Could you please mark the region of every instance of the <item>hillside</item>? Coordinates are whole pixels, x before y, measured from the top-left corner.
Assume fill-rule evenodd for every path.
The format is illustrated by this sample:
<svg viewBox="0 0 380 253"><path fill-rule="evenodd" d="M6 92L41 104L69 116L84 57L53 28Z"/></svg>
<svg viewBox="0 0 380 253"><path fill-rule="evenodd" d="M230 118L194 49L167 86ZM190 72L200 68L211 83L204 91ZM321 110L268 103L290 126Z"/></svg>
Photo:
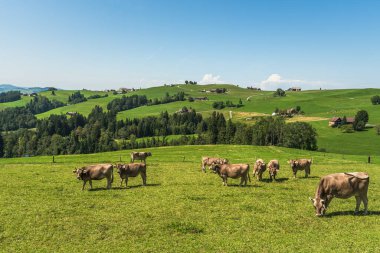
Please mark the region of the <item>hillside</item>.
<svg viewBox="0 0 380 253"><path fill-rule="evenodd" d="M312 123L319 135L318 140L318 146L329 152L335 152L349 154L380 155L380 143L374 129L367 129L366 131L349 134L343 133L338 129L328 127L328 119L335 116L342 116L353 117L357 111L363 109L369 111L369 124L376 125L380 124L380 106L371 105L370 97L376 94L380 94L380 89L353 89L331 90L317 90L297 92L287 92L287 97L273 97L271 91L256 91L238 87L234 85L174 85L147 88L139 90L126 94L126 96L133 94L146 95L149 99L162 98L167 92L172 95L182 91L193 97L208 97L209 100L192 102L186 101L150 106L145 106L118 113L118 119L133 118L138 118L157 115L166 110L170 113L174 113L184 106L192 108L206 116L213 112L212 103L216 101L225 101L229 100L236 104L241 98L244 106L239 108L227 108L220 110L228 119L232 110L233 121L240 121L251 124L255 121L246 120L256 116L269 115L277 108L284 109L300 106L305 113L302 117L296 116L289 121L304 121ZM94 106L98 105L106 109L107 104L113 99L121 96L108 93L109 97L89 100L78 104L62 107L37 115L37 118L45 118L52 114L64 114L73 110L88 116ZM58 90L55 97L48 90L39 94L67 103L68 96L75 91ZM25 104L28 100L27 96L19 101L0 104L0 109L9 106L19 106ZM214 89L217 88L225 88L229 91L224 94L206 93L200 91ZM86 97L96 94L105 94L101 91L94 91L80 90Z"/></svg>
<svg viewBox="0 0 380 253"><path fill-rule="evenodd" d="M76 167L97 163L129 161L129 151L123 151L85 155L56 156L54 165L51 157L0 159L0 175L2 179L0 195L1 214L0 219L0 246L3 251L27 251L38 246L40 252L64 251L77 252L81 251L178 252L232 252L271 252L287 251L292 252L347 252L347 244L353 252L379 252L379 245L375 242L380 240L379 200L380 189L376 179L380 176L380 163L367 165L365 156L327 154L282 148L266 147L222 145L212 146L196 146L169 147L146 149L154 154L148 159L147 186L141 187L141 177L131 178L128 184L130 188L119 187L119 177L115 170L112 190L104 190L105 180L93 182L94 190L81 191L82 182L78 181L71 171ZM333 199L325 217L317 218L313 207L308 198L314 194L320 177L331 172L367 171L372 179L369 188L369 216L353 216L355 199ZM248 187L238 187L239 180L228 179L229 187L223 187L220 178L209 171L203 174L200 170L200 158L204 155L227 157L234 163L252 163L256 158L279 159L281 166L277 182L270 182L266 171L263 182L257 182L252 176ZM295 180L286 161L298 157L313 157L310 179L304 179L302 171ZM321 232L324 240L321 244Z"/></svg>

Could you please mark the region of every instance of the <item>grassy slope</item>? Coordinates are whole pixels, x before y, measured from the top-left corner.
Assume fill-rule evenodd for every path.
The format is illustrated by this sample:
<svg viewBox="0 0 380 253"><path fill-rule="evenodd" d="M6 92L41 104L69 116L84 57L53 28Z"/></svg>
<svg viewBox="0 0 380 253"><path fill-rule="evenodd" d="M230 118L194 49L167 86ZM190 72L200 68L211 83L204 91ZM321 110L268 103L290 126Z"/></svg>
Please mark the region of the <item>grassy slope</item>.
<svg viewBox="0 0 380 253"><path fill-rule="evenodd" d="M148 187L140 187L141 178L130 179L130 189L118 188L119 180L115 172L114 188L108 191L103 189L105 181L94 182L95 191L80 191L81 183L77 181L71 171L75 167L93 163L118 161L121 155L123 160L129 160L127 151L86 155L60 156L56 158L57 163L51 164L51 157L0 159L0 238L0 251L29 251L33 249L43 252L61 251L70 252L90 251L139 252L326 252L379 252L380 228L380 186L376 178L380 176L380 163L367 165L363 156L314 153L282 148L241 146L184 146L149 149L154 155L148 159ZM369 208L371 216L352 216L355 205L355 199L333 199L326 218L317 218L308 197L314 194L320 176L331 173L346 171L367 171L372 177L369 192ZM204 155L228 157L232 162L252 162L258 156L266 160L277 158L282 165L279 175L279 182L253 182L246 188L235 187L239 180L229 180L230 187L222 187L220 179L214 173L200 173L200 158ZM290 169L285 162L289 157L313 157L312 177L292 179ZM266 172L264 178L269 178Z"/></svg>
<svg viewBox="0 0 380 253"><path fill-rule="evenodd" d="M211 105L215 101L223 101L230 100L237 103L241 97L245 106L238 108L220 110L228 117L228 111L232 110L234 120L242 120L249 123L245 118L255 115L255 113L271 114L276 107L283 109L300 105L305 112L305 117L319 117L326 120L311 123L316 127L319 134L318 140L319 146L326 149L330 152L366 154L373 154L380 155L380 145L379 136L375 135L374 129L370 129L365 132L350 134L342 134L339 129L332 129L327 126L327 118L335 116L354 116L357 111L361 109L368 110L370 117L370 123L375 124L380 124L380 106L373 106L370 102L370 97L376 94L380 94L380 89L363 89L357 90L353 89L341 90L320 90L297 92L287 92L287 96L283 98L274 98L271 91L253 91L231 85L179 85L172 87L168 86L154 87L148 89L138 90L130 94L146 94L148 98L163 97L167 91L172 94L182 91L194 97L199 97L206 96L211 100L207 101L198 101L191 103L186 101L154 106L146 106L118 113L118 119L141 117L152 115L156 115L165 110L172 113L184 106L191 107L206 115L210 114L213 110ZM109 93L109 97L91 100L86 102L59 108L37 115L38 118L44 118L53 113L58 114L63 114L69 111L77 111L87 116L95 105L99 105L105 108L108 102L121 95L113 95ZM51 96L51 92L43 92L40 94L66 102L68 97L74 91L56 91L57 96ZM229 90L228 94L217 94L205 93L199 92L203 89L210 89L223 86ZM87 96L94 94L102 94L105 92L85 91L81 91ZM249 96L251 101L246 101ZM0 104L0 108L5 104ZM11 103L20 103L21 101Z"/></svg>

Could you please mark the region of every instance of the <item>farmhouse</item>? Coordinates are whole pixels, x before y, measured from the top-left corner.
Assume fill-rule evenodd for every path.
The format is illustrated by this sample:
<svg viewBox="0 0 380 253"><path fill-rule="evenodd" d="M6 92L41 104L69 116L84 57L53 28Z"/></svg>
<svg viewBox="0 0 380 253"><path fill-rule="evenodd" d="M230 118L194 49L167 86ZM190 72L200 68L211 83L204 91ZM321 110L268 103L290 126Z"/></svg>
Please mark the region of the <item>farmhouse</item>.
<svg viewBox="0 0 380 253"><path fill-rule="evenodd" d="M73 116L78 114L78 112L66 112L66 115Z"/></svg>
<svg viewBox="0 0 380 253"><path fill-rule="evenodd" d="M343 118L339 117L334 117L329 120L329 126L331 127L335 127L343 124L352 124L354 123L354 119L355 118L351 117L346 118L346 122L345 123L343 122Z"/></svg>
<svg viewBox="0 0 380 253"><path fill-rule="evenodd" d="M301 91L301 87L292 87L287 90L289 91Z"/></svg>

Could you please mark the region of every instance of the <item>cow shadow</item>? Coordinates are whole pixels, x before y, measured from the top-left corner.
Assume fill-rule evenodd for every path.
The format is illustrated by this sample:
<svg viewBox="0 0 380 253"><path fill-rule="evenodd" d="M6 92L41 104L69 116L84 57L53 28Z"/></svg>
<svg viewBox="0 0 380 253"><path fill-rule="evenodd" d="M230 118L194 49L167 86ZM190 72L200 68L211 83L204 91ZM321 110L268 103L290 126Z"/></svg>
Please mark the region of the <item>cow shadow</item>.
<svg viewBox="0 0 380 253"><path fill-rule="evenodd" d="M368 214L366 215L363 214L363 211L359 211L358 215L357 213L356 215L354 211L342 211L338 212L333 212L325 214L324 217L329 218L337 216L380 216L380 211L368 211Z"/></svg>
<svg viewBox="0 0 380 253"><path fill-rule="evenodd" d="M245 188L249 188L253 187L257 188L262 186L260 186L255 184L248 184L245 186L241 186L238 184L228 184L227 188L228 187L232 187Z"/></svg>
<svg viewBox="0 0 380 253"><path fill-rule="evenodd" d="M116 190L121 190L137 188L144 187L152 187L161 186L161 184L146 184L145 186L141 184L139 185L128 185L128 187L122 186L123 187L117 186L113 187L109 189L108 189L105 187L95 188L87 190L89 191L99 191Z"/></svg>
<svg viewBox="0 0 380 253"><path fill-rule="evenodd" d="M289 180L289 178L277 178L276 180L272 180L268 178L269 179L263 179L260 181L258 182L271 183L281 183Z"/></svg>
<svg viewBox="0 0 380 253"><path fill-rule="evenodd" d="M315 176L307 176L309 177L299 176L301 177L292 178L295 179L299 179L303 180L312 179L319 178L321 177Z"/></svg>

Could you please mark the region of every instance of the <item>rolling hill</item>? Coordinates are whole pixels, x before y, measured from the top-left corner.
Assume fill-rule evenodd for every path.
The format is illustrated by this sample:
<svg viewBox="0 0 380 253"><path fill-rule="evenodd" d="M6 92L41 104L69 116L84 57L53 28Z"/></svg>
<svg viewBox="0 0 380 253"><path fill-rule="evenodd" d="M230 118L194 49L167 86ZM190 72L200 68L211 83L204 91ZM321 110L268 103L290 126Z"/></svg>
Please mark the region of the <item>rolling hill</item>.
<svg viewBox="0 0 380 253"><path fill-rule="evenodd" d="M208 101L181 101L165 104L141 107L118 113L118 119L133 118L138 118L157 115L166 110L170 113L174 113L184 106L192 108L206 116L213 112L212 103L216 101L225 101L229 100L236 104L241 98L244 106L239 108L226 108L219 111L224 113L226 118L230 118L230 111L232 111L232 120L245 122L249 124L255 122L249 119L256 116L271 115L276 108L285 109L300 106L304 112L303 116L295 116L289 121L304 121L309 122L316 128L319 135L318 140L318 146L329 152L349 154L380 155L380 136L376 135L374 128L369 128L362 132L348 133L343 133L337 128L328 128L328 119L335 116L341 116L353 117L358 110L366 110L369 114L369 124L380 125L380 106L371 105L370 97L380 93L380 89L353 89L331 90L313 90L298 92L287 92L286 97L272 97L272 91L257 91L226 84L222 85L217 85L177 85L154 87L139 90L126 94L126 96L133 94L146 95L148 99L161 98L167 93L172 95L182 91L189 96L196 97L207 97ZM94 106L98 105L106 109L107 104L115 98L123 96L108 93L108 97L89 100L78 104L62 107L37 115L37 118L45 118L52 114L64 114L73 110L88 116ZM49 90L39 93L51 99L56 99L67 103L68 96L75 91L59 90L54 97ZM19 101L0 104L0 109L11 106L21 106L29 100L24 97ZM229 91L225 94L207 93L202 91L225 87ZM96 91L80 90L86 97L96 94L106 94L102 91Z"/></svg>

